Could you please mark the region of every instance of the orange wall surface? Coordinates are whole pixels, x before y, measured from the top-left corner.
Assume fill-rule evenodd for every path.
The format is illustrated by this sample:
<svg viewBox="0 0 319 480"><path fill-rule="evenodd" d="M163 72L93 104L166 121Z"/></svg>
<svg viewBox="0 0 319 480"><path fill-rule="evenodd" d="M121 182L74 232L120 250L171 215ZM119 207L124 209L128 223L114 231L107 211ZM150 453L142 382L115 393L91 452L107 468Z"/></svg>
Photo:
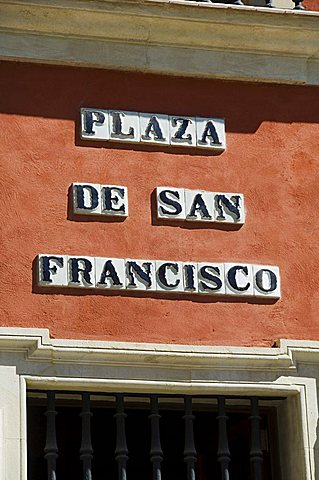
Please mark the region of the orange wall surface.
<svg viewBox="0 0 319 480"><path fill-rule="evenodd" d="M319 11L319 4L318 0L304 0L303 5L305 8L306 9L310 11Z"/></svg>
<svg viewBox="0 0 319 480"><path fill-rule="evenodd" d="M319 247L319 221L317 213L319 198L319 129L318 88L225 82L202 79L188 79L106 71L10 63L0 63L1 107L1 225L0 298L2 326L46 327L54 337L128 341L223 345L272 345L277 338L319 339L319 286L318 269ZM40 253L193 261L243 262L280 266L283 297L278 301L264 304L253 299L236 299L195 296L118 293L64 290L53 293L37 288L33 280L34 258ZM84 142L79 140L79 113L81 107L112 108L134 111L220 117L226 120L227 150L218 156L194 149ZM184 223L173 225L157 223L151 207L151 196L156 186L171 186L222 192L244 193L247 214L245 224L238 229ZM129 191L129 217L123 222L74 219L68 209L68 189L74 181L126 185Z"/></svg>

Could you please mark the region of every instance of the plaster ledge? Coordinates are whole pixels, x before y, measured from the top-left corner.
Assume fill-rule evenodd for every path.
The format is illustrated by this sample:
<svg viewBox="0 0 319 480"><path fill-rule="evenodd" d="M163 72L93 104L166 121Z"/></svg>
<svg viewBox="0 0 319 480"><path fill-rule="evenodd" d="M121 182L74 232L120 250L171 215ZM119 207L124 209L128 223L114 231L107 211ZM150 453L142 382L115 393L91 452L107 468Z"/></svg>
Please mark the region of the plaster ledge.
<svg viewBox="0 0 319 480"><path fill-rule="evenodd" d="M37 329L0 327L0 351L14 352L21 351L25 352L27 360L36 361L49 361L53 363L92 364L135 364L140 366L145 365L160 364L161 367L168 365L196 368L229 368L237 370L246 369L252 370L265 369L275 370L290 369L295 369L297 362L314 363L319 364L319 341L280 340L277 348L222 346L204 346L164 344L80 340L58 339L50 339L48 329Z"/></svg>
<svg viewBox="0 0 319 480"><path fill-rule="evenodd" d="M0 59L127 70L175 75L314 85L319 85L319 12L295 12L288 10L269 9L218 4L156 0L135 1L125 0L109 0L86 2L79 0L0 0Z"/></svg>

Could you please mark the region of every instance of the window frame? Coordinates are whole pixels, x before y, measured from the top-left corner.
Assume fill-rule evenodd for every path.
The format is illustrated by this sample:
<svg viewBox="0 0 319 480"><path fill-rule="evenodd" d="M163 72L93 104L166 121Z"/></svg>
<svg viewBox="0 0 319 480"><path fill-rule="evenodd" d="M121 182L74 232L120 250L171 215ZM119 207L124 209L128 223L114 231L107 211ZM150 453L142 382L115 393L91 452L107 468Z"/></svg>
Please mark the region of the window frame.
<svg viewBox="0 0 319 480"><path fill-rule="evenodd" d="M282 472L282 480L315 480L315 468L316 426L319 418L318 414L317 393L319 353L319 342L281 341L277 348L227 347L146 344L81 340L50 339L48 330L34 329L16 329L2 327L0 331L0 377L3 387L0 393L0 420L2 415L3 430L0 436L0 453L4 459L0 478L8 480L27 480L26 395L27 388L62 390L122 392L174 393L196 395L235 395L269 397L283 396L287 399L277 407L279 440Z"/></svg>

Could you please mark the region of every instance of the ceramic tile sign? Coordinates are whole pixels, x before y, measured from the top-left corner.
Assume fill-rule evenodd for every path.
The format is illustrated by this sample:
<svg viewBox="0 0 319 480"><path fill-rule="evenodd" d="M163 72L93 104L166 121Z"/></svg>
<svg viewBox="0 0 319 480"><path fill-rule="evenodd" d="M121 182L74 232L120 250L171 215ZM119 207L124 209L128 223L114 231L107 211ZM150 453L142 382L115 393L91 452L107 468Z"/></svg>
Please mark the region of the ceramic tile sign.
<svg viewBox="0 0 319 480"><path fill-rule="evenodd" d="M128 217L128 194L127 187L123 186L94 184L86 183L72 183L73 207L74 214L85 215L105 215L110 217L114 217L118 216L123 217Z"/></svg>
<svg viewBox="0 0 319 480"><path fill-rule="evenodd" d="M199 148L210 150L224 151L226 149L225 128L225 124L224 119L214 118L192 117L163 114L134 112L118 110L110 110L90 108L81 108L81 130L80 135L83 140L112 141L164 145Z"/></svg>
<svg viewBox="0 0 319 480"><path fill-rule="evenodd" d="M209 222L231 224L244 224L245 218L244 196L240 193L220 193L169 187L157 187L156 191L157 207L157 217L161 219L166 219L186 221Z"/></svg>
<svg viewBox="0 0 319 480"><path fill-rule="evenodd" d="M108 257L95 257L40 254L37 258L37 282L40 287L84 288L92 290L132 290L136 291L187 294L220 296L251 297L278 299L280 295L280 274L278 266L260 265L254 265L243 263L184 262L167 260L151 260L123 259Z"/></svg>

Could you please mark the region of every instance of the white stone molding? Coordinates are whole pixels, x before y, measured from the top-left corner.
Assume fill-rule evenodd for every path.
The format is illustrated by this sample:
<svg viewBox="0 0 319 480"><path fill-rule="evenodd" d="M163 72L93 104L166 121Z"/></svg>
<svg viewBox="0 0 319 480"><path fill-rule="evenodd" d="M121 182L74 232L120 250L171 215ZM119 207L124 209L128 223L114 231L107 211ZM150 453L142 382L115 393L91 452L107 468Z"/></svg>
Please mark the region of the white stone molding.
<svg viewBox="0 0 319 480"><path fill-rule="evenodd" d="M319 31L318 12L307 12L196 2L157 0L109 0L86 2L78 0L0 0L0 59L139 71L175 75L315 85L319 85Z"/></svg>
<svg viewBox="0 0 319 480"><path fill-rule="evenodd" d="M58 339L50 338L48 329L30 328L0 327L0 364L3 356L8 359L8 355L22 353L25 366L30 362L43 362L80 365L118 365L152 367L189 368L234 370L248 370L255 372L263 371L283 371L295 373L300 364L313 365L319 364L319 341L289 340L283 339L279 340L277 346L273 348L259 347L249 347L167 344L86 340ZM28 374L28 370L19 373Z"/></svg>
<svg viewBox="0 0 319 480"><path fill-rule="evenodd" d="M0 327L0 363L2 356L11 353L22 352L25 366L30 362L68 363L76 365L117 365L148 367L154 368L158 367L204 369L242 370L261 371L296 371L296 360L293 352L308 351L307 342L302 342L292 350L289 341L281 340L278 348L234 347L226 347L168 344L151 344L145 343L58 339L50 338L48 329L43 329ZM319 364L319 342L311 342L311 345L317 343L317 352ZM28 374L28 369L20 373ZM313 353L313 347L309 351Z"/></svg>

